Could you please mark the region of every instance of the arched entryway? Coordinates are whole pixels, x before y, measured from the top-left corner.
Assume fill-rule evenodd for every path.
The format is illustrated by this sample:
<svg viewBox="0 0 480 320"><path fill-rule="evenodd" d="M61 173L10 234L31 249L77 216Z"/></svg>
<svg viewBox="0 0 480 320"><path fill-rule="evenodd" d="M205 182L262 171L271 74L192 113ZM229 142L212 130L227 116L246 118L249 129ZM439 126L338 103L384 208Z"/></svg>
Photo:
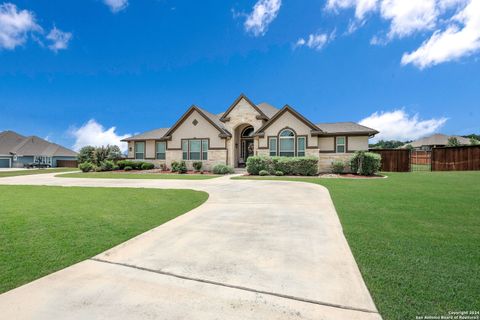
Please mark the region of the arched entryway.
<svg viewBox="0 0 480 320"><path fill-rule="evenodd" d="M246 162L249 157L254 155L254 138L253 133L254 135L255 130L253 126L249 124L243 124L238 126L235 130L235 146L234 167L246 167Z"/></svg>

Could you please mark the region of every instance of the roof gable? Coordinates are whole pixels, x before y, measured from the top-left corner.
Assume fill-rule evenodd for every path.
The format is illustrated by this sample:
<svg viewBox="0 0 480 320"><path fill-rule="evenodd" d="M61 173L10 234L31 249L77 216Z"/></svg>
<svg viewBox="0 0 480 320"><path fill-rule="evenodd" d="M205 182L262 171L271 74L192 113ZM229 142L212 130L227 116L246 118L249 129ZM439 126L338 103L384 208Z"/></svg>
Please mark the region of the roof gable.
<svg viewBox="0 0 480 320"><path fill-rule="evenodd" d="M14 148L24 141L26 137L12 131L4 131L0 133L0 154L5 155L9 154Z"/></svg>
<svg viewBox="0 0 480 320"><path fill-rule="evenodd" d="M268 120L269 118L262 110L247 97L242 93L222 115L220 119L219 120L223 122L228 121L229 121L229 117L228 116L231 111L237 106L239 102L243 99L253 108L258 112L258 117L259 119Z"/></svg>
<svg viewBox="0 0 480 320"><path fill-rule="evenodd" d="M320 133L323 131L322 130L294 109L288 105L286 105L279 111L268 121L260 128L259 128L255 134L256 135L263 135L264 131L271 125L276 121L281 118L284 114L288 112L294 116L302 122L312 130L312 133Z"/></svg>
<svg viewBox="0 0 480 320"><path fill-rule="evenodd" d="M223 126L220 120L217 116L198 107L193 104L182 116L165 134L163 138L166 139L170 139L172 134L178 127L182 125L185 120L195 111L203 117L208 122L219 131L219 135L221 138L230 137L231 135Z"/></svg>

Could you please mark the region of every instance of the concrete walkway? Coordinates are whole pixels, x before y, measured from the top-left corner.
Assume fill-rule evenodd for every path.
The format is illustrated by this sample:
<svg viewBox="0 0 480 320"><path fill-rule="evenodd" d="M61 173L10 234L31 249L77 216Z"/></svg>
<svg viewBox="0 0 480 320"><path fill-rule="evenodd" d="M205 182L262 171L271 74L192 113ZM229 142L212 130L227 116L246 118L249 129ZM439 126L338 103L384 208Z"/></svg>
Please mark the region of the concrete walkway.
<svg viewBox="0 0 480 320"><path fill-rule="evenodd" d="M234 180L227 177L202 181L184 180L148 180L56 178L53 174L0 178L0 184L55 185L64 186L172 188L192 189L206 191L210 196L206 203L192 211L92 258L8 292L0 296L0 310L4 319L280 319L381 319L360 274L345 238L328 191L319 185L296 182Z"/></svg>

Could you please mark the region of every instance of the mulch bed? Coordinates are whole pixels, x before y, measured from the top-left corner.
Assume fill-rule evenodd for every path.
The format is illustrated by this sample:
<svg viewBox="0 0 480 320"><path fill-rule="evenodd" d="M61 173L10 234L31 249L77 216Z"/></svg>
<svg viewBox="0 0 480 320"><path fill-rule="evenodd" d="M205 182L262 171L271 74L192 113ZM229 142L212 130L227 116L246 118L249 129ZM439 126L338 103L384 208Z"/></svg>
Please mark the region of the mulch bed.
<svg viewBox="0 0 480 320"><path fill-rule="evenodd" d="M141 174L171 174L176 175L180 173L169 171L167 169L167 171L159 169L153 169L151 170L132 170L128 171L122 170L109 171L112 173L122 173ZM214 174L208 171L195 171L191 170L182 174L185 175L191 174L198 175L200 174L205 175L212 175Z"/></svg>

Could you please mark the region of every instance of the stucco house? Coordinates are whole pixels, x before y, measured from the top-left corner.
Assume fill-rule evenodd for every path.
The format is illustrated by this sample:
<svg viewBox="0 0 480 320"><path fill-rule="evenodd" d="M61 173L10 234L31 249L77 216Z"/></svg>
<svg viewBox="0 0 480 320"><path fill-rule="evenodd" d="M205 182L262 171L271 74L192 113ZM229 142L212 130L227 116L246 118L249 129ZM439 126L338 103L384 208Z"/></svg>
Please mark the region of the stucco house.
<svg viewBox="0 0 480 320"><path fill-rule="evenodd" d="M194 105L189 108L171 128L161 128L146 132L124 139L128 144L128 158L152 162L157 165L165 164L169 167L172 161L185 160L190 169L193 161L203 161L205 168L210 169L217 164L225 164L235 167L243 167L248 157L255 155L277 156L313 156L319 158L319 171L329 171L332 161L336 159L348 159L356 150L368 150L368 140L379 132L353 122L325 123L314 124L303 116L293 108L287 105L279 109L267 103L255 104L242 93L223 113L213 114Z"/></svg>
<svg viewBox="0 0 480 320"><path fill-rule="evenodd" d="M0 168L22 168L26 165L32 163L39 163L46 164L52 167L56 167L63 161L75 161L78 153L54 143L52 143L36 136L24 136L13 131L4 131L0 133Z"/></svg>

